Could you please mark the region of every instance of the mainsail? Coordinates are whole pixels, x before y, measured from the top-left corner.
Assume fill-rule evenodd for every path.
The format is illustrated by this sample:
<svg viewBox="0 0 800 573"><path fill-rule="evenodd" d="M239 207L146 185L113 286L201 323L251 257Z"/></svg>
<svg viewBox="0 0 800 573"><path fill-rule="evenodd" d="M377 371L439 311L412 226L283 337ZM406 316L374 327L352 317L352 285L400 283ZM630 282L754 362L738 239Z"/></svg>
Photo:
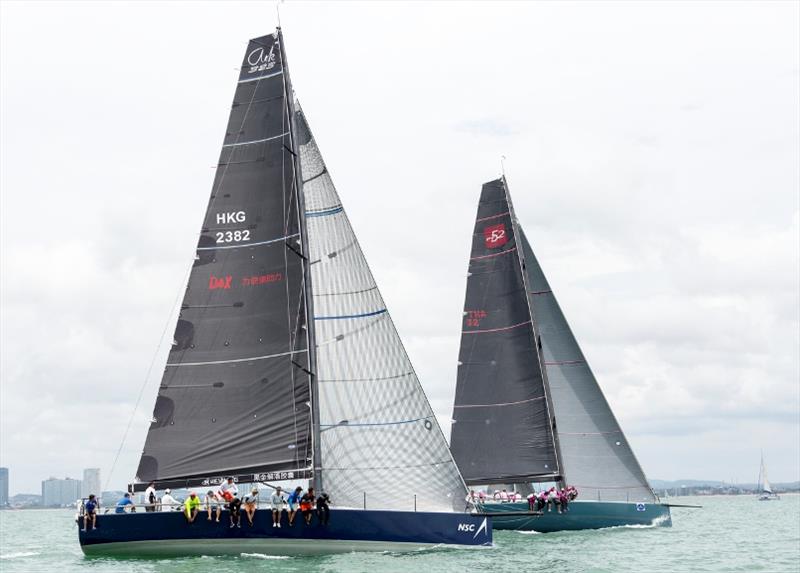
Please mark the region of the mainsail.
<svg viewBox="0 0 800 573"><path fill-rule="evenodd" d="M316 345L316 366L319 413L319 463L315 465L315 478L339 506L361 507L365 502L367 508L440 511L462 510L466 489L433 412L407 355L352 229L346 213L302 111L298 111L297 122L309 241Z"/></svg>
<svg viewBox="0 0 800 573"><path fill-rule="evenodd" d="M311 411L309 407L311 359L307 321L302 199L298 183L293 136L293 98L280 32L251 40L244 57L216 173L184 299L137 474L138 482L158 481L161 486L207 484L231 473L243 482L308 476L312 457Z"/></svg>
<svg viewBox="0 0 800 573"><path fill-rule="evenodd" d="M579 489L581 498L605 501L655 501L655 497L639 464L588 364L522 229L520 235L528 281L531 305L540 336L553 410L557 424L557 434L565 480Z"/></svg>
<svg viewBox="0 0 800 573"><path fill-rule="evenodd" d="M545 376L536 342L537 336L529 302L516 223L504 180L500 179L483 185L472 239L451 437L451 449L467 484L514 483L557 480L561 474Z"/></svg>
<svg viewBox="0 0 800 573"><path fill-rule="evenodd" d="M408 358L348 220L317 145L293 96L281 33L251 40L243 63L217 173L175 335L137 475L139 486L154 479L161 486L212 484L229 475L246 482L312 477L318 489L327 491L338 507L366 507L376 509L462 510L466 489L432 410Z"/></svg>

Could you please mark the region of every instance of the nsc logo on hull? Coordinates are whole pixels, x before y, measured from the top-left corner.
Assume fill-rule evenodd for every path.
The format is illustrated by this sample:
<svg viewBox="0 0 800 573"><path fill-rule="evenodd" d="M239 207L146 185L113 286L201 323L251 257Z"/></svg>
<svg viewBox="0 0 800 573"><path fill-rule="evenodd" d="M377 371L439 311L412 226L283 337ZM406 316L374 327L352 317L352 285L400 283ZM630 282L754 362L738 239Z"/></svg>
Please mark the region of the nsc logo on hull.
<svg viewBox="0 0 800 573"><path fill-rule="evenodd" d="M474 532L473 539L477 538L478 535L482 532L487 535L487 518L484 519L480 526L476 526L476 524L472 523L459 523L457 529L460 532Z"/></svg>

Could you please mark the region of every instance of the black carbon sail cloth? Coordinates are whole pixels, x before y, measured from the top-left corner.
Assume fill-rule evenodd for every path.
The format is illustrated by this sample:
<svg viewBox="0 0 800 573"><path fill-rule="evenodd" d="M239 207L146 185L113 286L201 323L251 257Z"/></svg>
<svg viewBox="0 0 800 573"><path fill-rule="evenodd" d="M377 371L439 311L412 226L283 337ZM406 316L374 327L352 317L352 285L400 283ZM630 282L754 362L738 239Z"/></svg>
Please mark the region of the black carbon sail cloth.
<svg viewBox="0 0 800 573"><path fill-rule="evenodd" d="M545 367L552 400L552 406L557 423L557 434L565 480L579 488L582 500L654 502L655 498L646 477L610 407L569 325L524 233L520 228L520 236L528 279L531 303L537 327L542 343Z"/></svg>
<svg viewBox="0 0 800 573"><path fill-rule="evenodd" d="M510 483L552 479L560 474L543 375L538 353L515 231L504 181L500 179L483 185L473 235L463 319L456 392L451 437L451 450L467 484Z"/></svg>
<svg viewBox="0 0 800 573"><path fill-rule="evenodd" d="M267 479L278 479L310 467L311 433L308 344L301 234L301 204L295 170L291 92L279 33L251 40L245 53L216 174L193 265L137 474L139 482L189 479L233 474L274 472Z"/></svg>

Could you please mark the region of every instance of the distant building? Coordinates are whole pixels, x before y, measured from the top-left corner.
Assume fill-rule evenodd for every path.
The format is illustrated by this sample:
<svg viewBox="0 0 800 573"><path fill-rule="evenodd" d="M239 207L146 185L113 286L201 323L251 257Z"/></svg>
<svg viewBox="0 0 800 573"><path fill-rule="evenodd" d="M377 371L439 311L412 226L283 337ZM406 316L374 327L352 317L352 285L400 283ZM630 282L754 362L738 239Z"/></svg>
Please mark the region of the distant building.
<svg viewBox="0 0 800 573"><path fill-rule="evenodd" d="M52 477L42 482L42 506L58 507L70 505L74 504L81 496L81 480L71 479L73 478L57 479Z"/></svg>
<svg viewBox="0 0 800 573"><path fill-rule="evenodd" d="M88 468L83 470L83 476L81 492L81 497L85 498L92 494L94 494L99 497L101 493L100 468Z"/></svg>
<svg viewBox="0 0 800 573"><path fill-rule="evenodd" d="M12 508L25 508L41 506L41 496L36 494L16 494L10 498L9 502Z"/></svg>
<svg viewBox="0 0 800 573"><path fill-rule="evenodd" d="M9 469L4 467L0 467L0 507L4 507L8 505L9 501Z"/></svg>

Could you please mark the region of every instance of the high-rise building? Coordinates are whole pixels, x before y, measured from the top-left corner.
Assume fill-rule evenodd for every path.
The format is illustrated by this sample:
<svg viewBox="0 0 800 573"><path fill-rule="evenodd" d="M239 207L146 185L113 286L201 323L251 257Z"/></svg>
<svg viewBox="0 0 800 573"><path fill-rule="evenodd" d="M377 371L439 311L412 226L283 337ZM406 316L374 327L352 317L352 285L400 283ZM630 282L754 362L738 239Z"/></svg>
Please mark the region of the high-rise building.
<svg viewBox="0 0 800 573"><path fill-rule="evenodd" d="M87 468L83 470L83 476L81 492L81 497L87 498L89 494L95 494L99 499L101 492L100 468Z"/></svg>
<svg viewBox="0 0 800 573"><path fill-rule="evenodd" d="M9 469L4 467L0 467L0 507L8 506L9 498Z"/></svg>
<svg viewBox="0 0 800 573"><path fill-rule="evenodd" d="M74 504L81 496L81 480L72 479L72 478L59 479L52 477L42 482L42 506L65 506Z"/></svg>

